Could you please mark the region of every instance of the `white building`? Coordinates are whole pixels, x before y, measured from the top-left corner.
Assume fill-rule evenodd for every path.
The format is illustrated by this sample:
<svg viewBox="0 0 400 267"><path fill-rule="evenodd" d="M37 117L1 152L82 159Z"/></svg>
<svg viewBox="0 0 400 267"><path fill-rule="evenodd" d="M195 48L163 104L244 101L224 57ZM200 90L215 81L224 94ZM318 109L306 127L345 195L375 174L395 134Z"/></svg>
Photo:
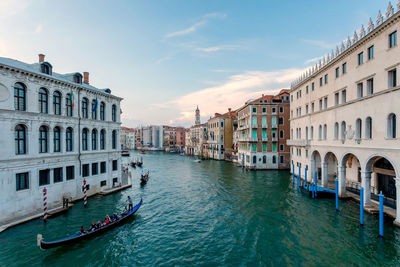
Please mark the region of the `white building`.
<svg viewBox="0 0 400 267"><path fill-rule="evenodd" d="M162 150L163 148L163 137L164 133L163 126L159 126L153 125L152 126L148 126L144 127L141 128L142 136L143 147L148 149L151 150Z"/></svg>
<svg viewBox="0 0 400 267"><path fill-rule="evenodd" d="M121 141L122 149L136 149L136 138L137 138L136 134L137 130L133 128L121 127Z"/></svg>
<svg viewBox="0 0 400 267"><path fill-rule="evenodd" d="M379 13L375 23L371 20L366 28L363 27L344 43L315 66L310 69L299 79L292 84L291 95L291 140L287 140L291 148L291 157L296 176L300 165L302 179L304 179L304 168L308 166L308 178L313 177L316 170L323 186L333 186L335 177L339 178L339 194L344 197L349 190L356 194L360 187L364 187L365 195L364 201L366 206L376 199L379 192L385 194L385 205L395 208L400 206L400 149L399 136L396 117L400 114L400 91L398 71L400 67L400 48L397 40L400 29L400 2L398 2L396 14L390 4L384 17ZM400 209L396 209L396 223L400 223Z"/></svg>
<svg viewBox="0 0 400 267"><path fill-rule="evenodd" d="M120 98L112 95L110 89L100 89L89 85L89 73L85 72L83 76L79 73L59 74L52 71L52 65L44 60L44 55L39 55L39 63L29 64L7 58L0 58L0 122L1 132L0 145L1 149L0 160L0 222L14 217L41 210L43 205L43 189L47 188L48 204L50 208L61 201L64 195L75 199L83 197L83 178L87 181L89 195L96 193L103 187L110 187L121 181L120 156Z"/></svg>

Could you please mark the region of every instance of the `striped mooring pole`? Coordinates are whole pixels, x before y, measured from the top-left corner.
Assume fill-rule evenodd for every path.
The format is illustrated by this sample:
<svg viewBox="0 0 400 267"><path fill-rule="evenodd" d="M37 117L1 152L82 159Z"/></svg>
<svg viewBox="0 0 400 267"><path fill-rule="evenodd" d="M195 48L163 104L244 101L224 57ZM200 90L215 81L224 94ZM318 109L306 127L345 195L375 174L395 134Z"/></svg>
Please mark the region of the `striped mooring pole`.
<svg viewBox="0 0 400 267"><path fill-rule="evenodd" d="M86 179L83 180L84 194L84 207L88 206L87 205L87 199L86 184Z"/></svg>
<svg viewBox="0 0 400 267"><path fill-rule="evenodd" d="M43 218L44 222L47 222L47 190L45 187L43 190L43 212L44 210Z"/></svg>

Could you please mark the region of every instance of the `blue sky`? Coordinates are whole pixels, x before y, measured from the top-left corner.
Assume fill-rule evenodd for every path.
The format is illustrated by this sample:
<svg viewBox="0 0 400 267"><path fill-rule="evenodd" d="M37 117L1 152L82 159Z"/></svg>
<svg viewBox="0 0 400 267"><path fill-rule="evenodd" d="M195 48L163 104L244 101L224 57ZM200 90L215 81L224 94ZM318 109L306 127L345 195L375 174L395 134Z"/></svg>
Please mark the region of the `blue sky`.
<svg viewBox="0 0 400 267"><path fill-rule="evenodd" d="M247 100L265 93L273 93L282 88L288 88L290 83L307 67L313 65L315 59L328 53L363 24L367 25L370 16L375 23L378 10L385 14L388 2L375 0L294 1L129 1L116 1L0 0L0 56L12 58L27 62L36 62L38 53L44 53L56 72L65 73L76 71L90 71L90 83L100 88L110 88L114 94L122 97L123 123L128 126L136 126L142 124L168 124L190 126L194 120L194 110L198 104L204 121L215 112L225 112L229 107L238 108Z"/></svg>

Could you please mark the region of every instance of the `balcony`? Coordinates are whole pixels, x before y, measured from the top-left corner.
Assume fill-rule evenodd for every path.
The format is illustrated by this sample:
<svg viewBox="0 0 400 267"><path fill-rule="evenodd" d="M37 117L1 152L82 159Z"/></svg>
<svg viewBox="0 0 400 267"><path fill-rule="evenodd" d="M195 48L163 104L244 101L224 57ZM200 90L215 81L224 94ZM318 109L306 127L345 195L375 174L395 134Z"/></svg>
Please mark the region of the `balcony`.
<svg viewBox="0 0 400 267"><path fill-rule="evenodd" d="M288 139L286 142L286 143L288 146L292 146L305 147L309 145L309 141L304 139L295 140L291 139Z"/></svg>
<svg viewBox="0 0 400 267"><path fill-rule="evenodd" d="M277 139L279 138L275 137L270 138L272 139L272 142L277 142L279 140Z"/></svg>
<svg viewBox="0 0 400 267"><path fill-rule="evenodd" d="M278 128L277 125L278 124L273 124L272 123L271 128L274 129Z"/></svg>
<svg viewBox="0 0 400 267"><path fill-rule="evenodd" d="M268 128L268 125L266 124L262 124L262 128Z"/></svg>
<svg viewBox="0 0 400 267"><path fill-rule="evenodd" d="M257 138L245 137L239 137L239 141L242 142L257 142L258 140Z"/></svg>

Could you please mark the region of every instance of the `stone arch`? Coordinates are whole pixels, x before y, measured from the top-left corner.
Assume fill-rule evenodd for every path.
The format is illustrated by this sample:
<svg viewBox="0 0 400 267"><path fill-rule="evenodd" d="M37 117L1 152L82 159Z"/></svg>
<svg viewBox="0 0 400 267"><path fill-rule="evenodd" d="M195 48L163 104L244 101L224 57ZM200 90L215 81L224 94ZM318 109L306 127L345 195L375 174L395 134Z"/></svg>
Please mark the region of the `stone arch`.
<svg viewBox="0 0 400 267"><path fill-rule="evenodd" d="M318 178L320 178L322 169L321 168L322 158L320 152L316 150L314 150L311 154L310 163L310 167L311 175L310 180L311 178L314 182L315 170L317 173Z"/></svg>
<svg viewBox="0 0 400 267"><path fill-rule="evenodd" d="M339 178L339 191L343 196L346 190L346 189L352 192L358 193L361 186L361 162L359 158L354 154L349 152L344 154L340 161L338 172Z"/></svg>
<svg viewBox="0 0 400 267"><path fill-rule="evenodd" d="M337 177L338 173L338 161L337 157L333 152L329 151L324 155L324 159L322 165L322 182L323 186L328 186L326 187L334 188L335 186L335 178Z"/></svg>

